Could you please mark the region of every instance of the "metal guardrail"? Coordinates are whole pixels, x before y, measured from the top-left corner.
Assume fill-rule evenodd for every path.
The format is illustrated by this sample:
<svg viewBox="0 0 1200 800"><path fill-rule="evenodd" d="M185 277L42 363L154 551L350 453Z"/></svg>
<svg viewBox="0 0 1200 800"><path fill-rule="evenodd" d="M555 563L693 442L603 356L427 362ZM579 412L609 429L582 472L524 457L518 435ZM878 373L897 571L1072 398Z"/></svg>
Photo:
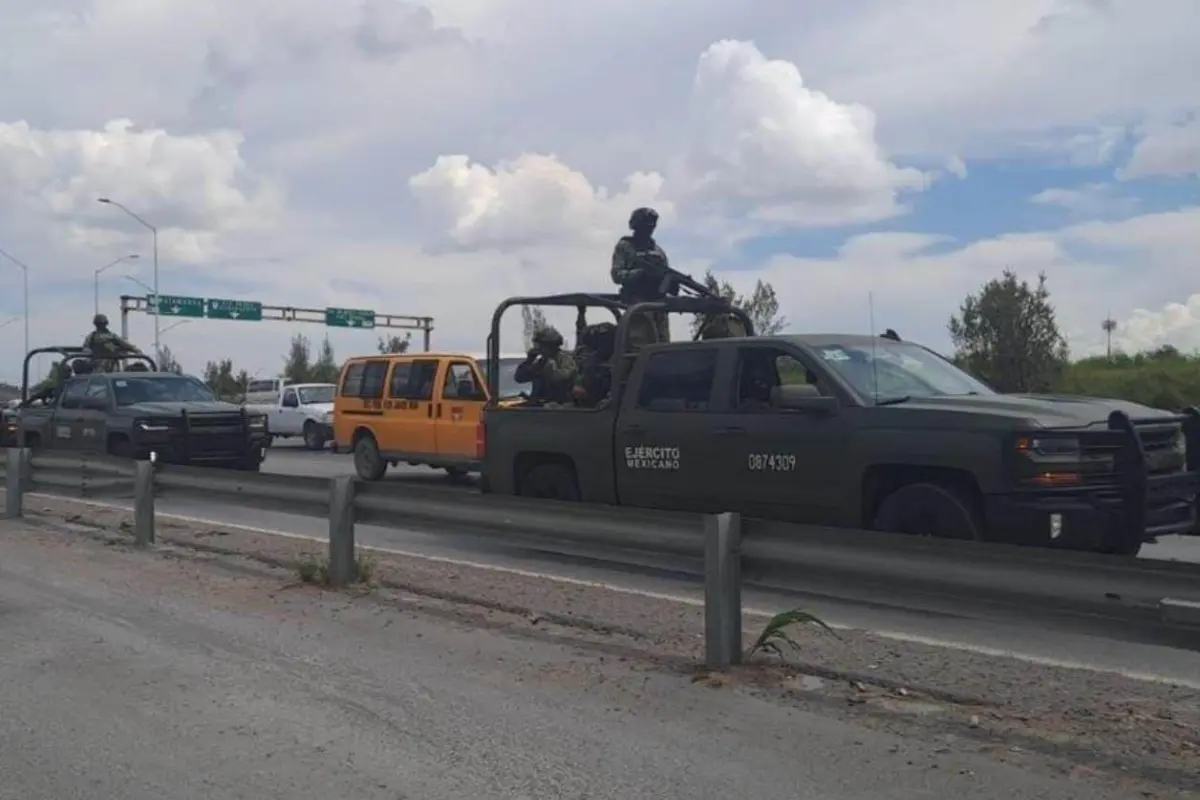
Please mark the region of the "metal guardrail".
<svg viewBox="0 0 1200 800"><path fill-rule="evenodd" d="M504 544L529 545L545 550L582 545L607 553L625 551L694 562L706 585L706 653L709 667L723 667L740 660L742 586L772 587L803 594L872 601L913 608L932 599L1014 612L1032 619L1083 621L1115 635L1123 630L1154 641L1200 650L1200 564L1133 559L1053 550L933 539L747 519L735 514L679 514L438 490L405 484L361 482L350 476L330 478L273 475L127 461L104 456L55 455L10 449L5 460L6 516L21 517L25 491L133 498L135 542L153 544L155 497L188 496L329 519L329 576L333 585L344 585L353 579L356 523L468 533Z"/></svg>

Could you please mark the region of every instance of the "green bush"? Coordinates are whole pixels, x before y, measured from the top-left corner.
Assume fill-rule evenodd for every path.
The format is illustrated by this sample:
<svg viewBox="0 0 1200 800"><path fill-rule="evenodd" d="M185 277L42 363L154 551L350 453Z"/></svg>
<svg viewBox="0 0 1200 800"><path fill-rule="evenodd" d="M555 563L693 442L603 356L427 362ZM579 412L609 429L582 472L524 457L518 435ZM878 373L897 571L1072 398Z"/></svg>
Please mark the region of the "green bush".
<svg viewBox="0 0 1200 800"><path fill-rule="evenodd" d="M1110 360L1104 357L1089 358L1072 363L1068 368L1059 388L1062 393L1122 399L1162 409L1175 410L1194 405L1200 405L1200 356L1181 354L1173 348L1165 347L1155 351L1133 355L1117 354Z"/></svg>

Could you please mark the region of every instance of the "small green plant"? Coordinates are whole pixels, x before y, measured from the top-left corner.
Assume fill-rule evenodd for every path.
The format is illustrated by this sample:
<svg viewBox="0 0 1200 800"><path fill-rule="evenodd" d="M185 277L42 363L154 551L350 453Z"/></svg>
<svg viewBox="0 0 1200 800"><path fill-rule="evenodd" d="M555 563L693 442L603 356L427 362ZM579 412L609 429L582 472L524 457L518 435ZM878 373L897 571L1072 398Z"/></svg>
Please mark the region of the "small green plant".
<svg viewBox="0 0 1200 800"><path fill-rule="evenodd" d="M360 550L355 553L355 582L366 584L370 582L375 573L376 559L368 553Z"/></svg>
<svg viewBox="0 0 1200 800"><path fill-rule="evenodd" d="M745 653L744 660L748 661L758 652L770 652L781 658L786 658L784 647L789 647L798 652L803 648L789 635L787 629L795 625L815 625L837 638L837 633L823 621L810 613L797 608L777 614L770 619L756 640Z"/></svg>
<svg viewBox="0 0 1200 800"><path fill-rule="evenodd" d="M305 583L320 584L327 584L329 575L328 564L326 559L312 554L304 553L297 562L296 567L300 580Z"/></svg>
<svg viewBox="0 0 1200 800"><path fill-rule="evenodd" d="M296 570L302 582L320 585L328 585L330 580L330 566L326 557L305 553L298 560L296 564ZM373 556L361 551L355 553L353 583L369 583L375 572L376 561Z"/></svg>

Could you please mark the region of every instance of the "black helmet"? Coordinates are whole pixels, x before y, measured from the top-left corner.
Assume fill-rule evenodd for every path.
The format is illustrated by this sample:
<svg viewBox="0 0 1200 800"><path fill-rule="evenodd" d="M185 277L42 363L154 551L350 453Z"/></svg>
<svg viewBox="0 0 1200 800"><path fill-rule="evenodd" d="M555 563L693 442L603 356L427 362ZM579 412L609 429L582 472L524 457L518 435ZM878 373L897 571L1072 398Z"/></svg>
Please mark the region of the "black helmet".
<svg viewBox="0 0 1200 800"><path fill-rule="evenodd" d="M96 314L93 319L93 325L97 327L107 327L109 323L107 316L103 314Z"/></svg>
<svg viewBox="0 0 1200 800"><path fill-rule="evenodd" d="M548 326L538 329L533 335L533 343L540 346L557 347L561 347L564 342L562 335L552 326Z"/></svg>
<svg viewBox="0 0 1200 800"><path fill-rule="evenodd" d="M652 230L656 227L659 216L657 211L651 208L645 207L634 209L629 220L629 226L633 231L642 230Z"/></svg>

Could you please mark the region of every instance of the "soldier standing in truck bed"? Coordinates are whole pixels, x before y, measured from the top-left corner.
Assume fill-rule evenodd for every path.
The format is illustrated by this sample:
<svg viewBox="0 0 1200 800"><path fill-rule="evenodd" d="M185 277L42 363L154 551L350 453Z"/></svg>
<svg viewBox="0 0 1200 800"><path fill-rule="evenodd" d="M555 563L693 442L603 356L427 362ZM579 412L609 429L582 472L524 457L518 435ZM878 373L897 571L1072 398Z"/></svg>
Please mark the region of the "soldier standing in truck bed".
<svg viewBox="0 0 1200 800"><path fill-rule="evenodd" d="M103 314L96 314L93 319L94 330L84 339L83 348L88 350L92 361L94 372L112 372L116 370L121 355L140 354L140 350L124 339L108 329L109 319Z"/></svg>
<svg viewBox="0 0 1200 800"><path fill-rule="evenodd" d="M658 220L658 214L653 208L641 207L632 212L629 223L632 234L621 237L614 248L610 277L620 288L619 297L628 307L641 302L652 302L664 299L661 289L661 283L669 262L664 250L658 245L653 236ZM650 325L640 324L642 320L633 320L630 330L630 344L635 347L654 342L651 337L657 334L658 341L670 342L669 322L665 312L657 312L650 315Z"/></svg>

